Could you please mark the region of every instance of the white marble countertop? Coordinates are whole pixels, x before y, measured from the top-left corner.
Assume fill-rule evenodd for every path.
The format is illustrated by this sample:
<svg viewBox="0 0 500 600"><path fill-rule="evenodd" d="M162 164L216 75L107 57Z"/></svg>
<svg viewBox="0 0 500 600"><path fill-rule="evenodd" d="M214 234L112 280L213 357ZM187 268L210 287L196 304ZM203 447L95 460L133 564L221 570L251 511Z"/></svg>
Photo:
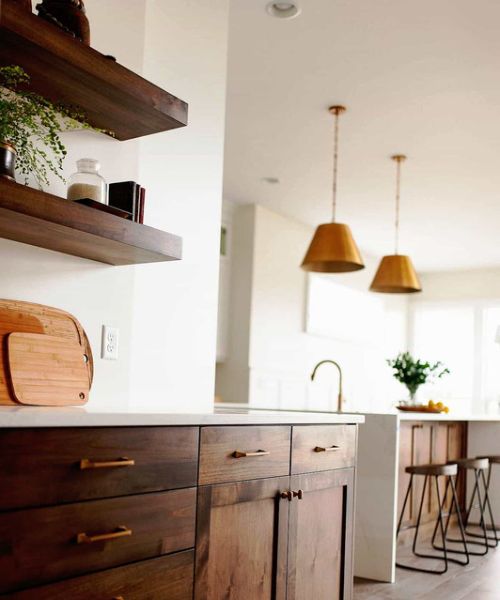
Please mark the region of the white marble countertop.
<svg viewBox="0 0 500 600"><path fill-rule="evenodd" d="M211 412L204 413L186 412L150 412L121 410L117 411L100 411L93 409L77 407L56 407L2 406L0 410L0 428L43 427L88 427L111 426L128 426L231 425L266 424L319 424L364 423L364 416L360 414L305 412L265 411L235 408L216 408Z"/></svg>

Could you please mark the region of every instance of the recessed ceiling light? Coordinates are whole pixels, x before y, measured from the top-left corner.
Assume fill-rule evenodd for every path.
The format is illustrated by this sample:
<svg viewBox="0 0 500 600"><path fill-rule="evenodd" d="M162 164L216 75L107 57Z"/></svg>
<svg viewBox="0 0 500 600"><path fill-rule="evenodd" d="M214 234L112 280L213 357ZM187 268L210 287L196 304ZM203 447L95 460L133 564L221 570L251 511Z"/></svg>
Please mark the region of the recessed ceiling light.
<svg viewBox="0 0 500 600"><path fill-rule="evenodd" d="M279 178L275 177L264 177L263 176L262 181L269 184L279 184L280 182Z"/></svg>
<svg viewBox="0 0 500 600"><path fill-rule="evenodd" d="M295 17L300 14L301 10L295 3L291 2L270 2L266 8L267 12L272 16L283 19L290 19Z"/></svg>

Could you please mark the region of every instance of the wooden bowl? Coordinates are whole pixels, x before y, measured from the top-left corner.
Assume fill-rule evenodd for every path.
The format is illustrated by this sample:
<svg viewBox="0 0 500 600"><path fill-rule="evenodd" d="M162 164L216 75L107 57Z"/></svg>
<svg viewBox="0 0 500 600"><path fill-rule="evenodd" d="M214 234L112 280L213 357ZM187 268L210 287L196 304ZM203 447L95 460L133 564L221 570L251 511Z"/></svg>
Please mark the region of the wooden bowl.
<svg viewBox="0 0 500 600"><path fill-rule="evenodd" d="M432 408L427 405L398 405L396 408L401 411L406 412L430 413L441 413L445 410L435 407Z"/></svg>

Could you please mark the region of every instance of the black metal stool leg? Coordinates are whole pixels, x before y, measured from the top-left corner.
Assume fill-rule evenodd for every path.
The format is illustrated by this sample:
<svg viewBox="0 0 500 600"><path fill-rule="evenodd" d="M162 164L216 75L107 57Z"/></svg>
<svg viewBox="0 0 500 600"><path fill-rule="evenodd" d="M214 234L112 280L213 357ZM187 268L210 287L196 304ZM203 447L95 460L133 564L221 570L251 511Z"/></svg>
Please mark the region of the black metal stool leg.
<svg viewBox="0 0 500 600"><path fill-rule="evenodd" d="M469 555L470 555L467 545L460 507L458 501L455 484L452 476L447 481L442 503L441 509L445 508L449 488L451 484L452 496L450 507L448 513L444 530L444 539L449 542L462 543L464 550L459 550L447 547L445 542L441 547L436 542L436 537L439 521L436 522L431 542L434 549L449 553L464 555L466 557L465 561L460 560L449 557L448 560L457 564L464 566L468 565L470 561ZM453 539L447 537L449 526L453 512L454 508L457 516L461 539Z"/></svg>
<svg viewBox="0 0 500 600"><path fill-rule="evenodd" d="M461 554L466 556L468 561L470 556L484 556L488 551L488 547L483 551L475 551L470 549L467 545L474 545L484 547L484 533L485 529L483 529L483 534L469 533L467 530L467 521L474 504L475 495L479 494L479 489L478 485L479 481L479 471L475 471L475 483L470 503L465 516L465 524L462 518L460 509L458 505L458 499L456 504L457 514L459 517L459 526L462 539L452 538L447 537L447 542L459 543L464 544L464 539L467 542L466 551L451 549L447 551L457 554ZM471 537L478 537L482 539L482 541L476 541L469 539ZM456 498L457 497L455 484L453 482L453 487ZM436 549L440 549L438 546Z"/></svg>
<svg viewBox="0 0 500 600"><path fill-rule="evenodd" d="M484 510L488 497L486 487L485 490L485 498L484 503L481 496L480 483L480 478L482 471L475 469L474 472L475 478L475 482L468 509L466 514L465 527L465 531L469 544L480 546L484 547L484 552L469 552L470 554L483 556L487 554L490 547L496 547L492 546L488 543L488 537L484 515ZM473 532L467 529L470 527L469 522L471 512L474 507L474 501L477 494L478 500L478 506L480 513L480 518L479 527L482 529L480 534ZM481 541L476 541L469 539L472 538L481 539Z"/></svg>
<svg viewBox="0 0 500 600"><path fill-rule="evenodd" d="M448 559L443 521L442 504L440 496L438 481L438 477L434 475L426 475L425 476L418 514L414 537L412 546L412 550L415 556L428 559L432 559L444 561L444 568L438 570L434 569L428 569L406 565L396 562L396 566L400 568L412 571L441 575L447 572L449 559ZM441 532L444 550L444 556L436 554L432 555L421 553L416 551L419 531L428 479L432 476L435 476L436 490L438 498L439 514L438 519ZM399 532L406 503L412 483L411 478L398 527Z"/></svg>
<svg viewBox="0 0 500 600"><path fill-rule="evenodd" d="M408 486L403 505L398 523L397 531L396 536L396 541L399 534L401 528L402 522L406 507L409 496L412 489L413 483L413 473L410 477L409 485Z"/></svg>
<svg viewBox="0 0 500 600"><path fill-rule="evenodd" d="M490 501L489 496L489 484L491 473L491 465L489 465L488 480L486 478L483 470L477 473L477 485L475 485L474 492L477 489L479 501L480 519L479 526L482 530L482 534L466 531L467 536L481 539L484 541L478 542L470 542L479 545L487 545L488 548L497 548L499 541ZM486 509L488 512L490 524L493 532L493 536L488 536L485 518ZM484 492L484 500L482 503L479 488L480 479L482 481ZM470 510L472 507L472 502L473 498L471 498L471 503Z"/></svg>

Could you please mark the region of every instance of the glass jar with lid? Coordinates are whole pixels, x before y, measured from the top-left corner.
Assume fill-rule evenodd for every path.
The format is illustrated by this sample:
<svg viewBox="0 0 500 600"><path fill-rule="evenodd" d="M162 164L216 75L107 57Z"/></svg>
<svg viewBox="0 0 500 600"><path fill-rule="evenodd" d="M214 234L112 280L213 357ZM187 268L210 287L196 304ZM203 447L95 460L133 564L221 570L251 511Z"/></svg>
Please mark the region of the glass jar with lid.
<svg viewBox="0 0 500 600"><path fill-rule="evenodd" d="M73 201L87 198L102 203L107 204L108 200L107 193L107 185L105 179L99 174L100 164L97 160L88 158L77 160L77 172L70 176L68 182L67 199Z"/></svg>

